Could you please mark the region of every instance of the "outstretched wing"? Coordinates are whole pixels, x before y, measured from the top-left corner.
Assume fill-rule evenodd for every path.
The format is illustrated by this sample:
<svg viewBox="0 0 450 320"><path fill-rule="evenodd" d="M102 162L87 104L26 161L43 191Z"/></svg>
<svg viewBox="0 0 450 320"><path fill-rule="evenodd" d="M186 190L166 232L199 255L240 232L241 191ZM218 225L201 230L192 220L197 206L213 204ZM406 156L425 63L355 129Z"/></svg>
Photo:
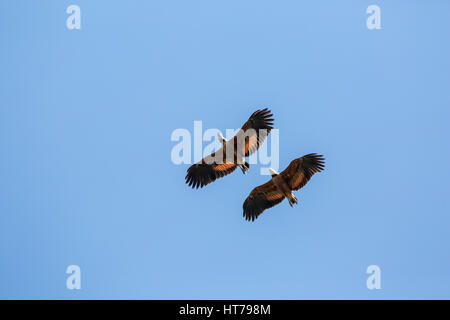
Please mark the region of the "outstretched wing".
<svg viewBox="0 0 450 320"><path fill-rule="evenodd" d="M232 140L238 148L239 152L247 157L255 152L260 146L273 128L273 115L269 109L267 108L262 110L258 110L252 114L246 123L242 127Z"/></svg>
<svg viewBox="0 0 450 320"><path fill-rule="evenodd" d="M245 201L243 205L243 215L247 221L254 221L263 211L276 205L284 200L284 196L276 187L271 179L270 181L253 189L252 191Z"/></svg>
<svg viewBox="0 0 450 320"><path fill-rule="evenodd" d="M322 155L319 155L315 153L312 153L294 160L293 160L285 170L280 173L289 186L293 190L298 190L304 186L311 178L314 174L323 170L325 166L325 160Z"/></svg>
<svg viewBox="0 0 450 320"><path fill-rule="evenodd" d="M225 162L217 164L213 160L216 154L216 153L223 152L222 148L216 152L203 159L197 163L188 168L187 174L185 178L187 184L193 188L201 188L209 183L213 182L217 179L225 176L233 172L236 168L238 164Z"/></svg>

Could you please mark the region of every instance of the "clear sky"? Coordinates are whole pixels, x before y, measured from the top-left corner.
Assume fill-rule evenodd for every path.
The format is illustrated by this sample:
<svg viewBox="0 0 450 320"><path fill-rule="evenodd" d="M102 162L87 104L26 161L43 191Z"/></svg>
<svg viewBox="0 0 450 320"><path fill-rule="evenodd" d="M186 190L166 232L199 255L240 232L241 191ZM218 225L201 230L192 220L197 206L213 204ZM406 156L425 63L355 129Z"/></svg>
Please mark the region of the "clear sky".
<svg viewBox="0 0 450 320"><path fill-rule="evenodd" d="M450 124L450 2L446 1L155 1L97 1L77 0L29 1L3 0L0 7L0 298L127 298L190 299L261 298L265 299L338 298L450 298L450 152L449 148ZM174 146L169 136L177 128L193 129L193 120L202 120L204 128L239 128L254 110L269 105L280 133L280 170L293 159L313 151L325 155L327 168L296 194L300 204L292 209L286 201L264 213L254 224L242 219L242 204L252 188L268 180L254 164L246 177L239 171L200 190L189 190L184 181L187 165L174 166L169 155ZM381 30L366 29L366 8L373 3L381 7ZM67 7L73 3L81 7L81 30L66 29ZM66 289L66 269L70 265L81 266L81 290ZM374 264L381 268L381 290L366 289L367 267Z"/></svg>

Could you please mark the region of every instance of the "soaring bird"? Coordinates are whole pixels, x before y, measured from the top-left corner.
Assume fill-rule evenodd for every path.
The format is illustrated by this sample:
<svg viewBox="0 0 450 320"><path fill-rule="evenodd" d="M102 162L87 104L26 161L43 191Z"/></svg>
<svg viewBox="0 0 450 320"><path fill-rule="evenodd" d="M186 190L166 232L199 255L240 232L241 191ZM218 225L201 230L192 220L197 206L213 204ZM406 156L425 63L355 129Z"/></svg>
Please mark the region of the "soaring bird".
<svg viewBox="0 0 450 320"><path fill-rule="evenodd" d="M272 179L266 183L253 189L243 204L243 214L246 220L253 221L265 210L278 204L287 198L291 207L299 202L292 192L304 187L314 174L323 170L325 166L323 156L311 153L297 159L293 160L285 170L279 173L270 168Z"/></svg>
<svg viewBox="0 0 450 320"><path fill-rule="evenodd" d="M186 179L186 183L193 188L202 187L212 182L233 172L239 166L244 174L249 169L250 165L245 161L245 157L247 157L254 153L261 145L273 127L273 116L269 108L255 111L245 123L235 136L231 140L226 140L219 132L218 137L222 144L220 149L191 166L187 171Z"/></svg>

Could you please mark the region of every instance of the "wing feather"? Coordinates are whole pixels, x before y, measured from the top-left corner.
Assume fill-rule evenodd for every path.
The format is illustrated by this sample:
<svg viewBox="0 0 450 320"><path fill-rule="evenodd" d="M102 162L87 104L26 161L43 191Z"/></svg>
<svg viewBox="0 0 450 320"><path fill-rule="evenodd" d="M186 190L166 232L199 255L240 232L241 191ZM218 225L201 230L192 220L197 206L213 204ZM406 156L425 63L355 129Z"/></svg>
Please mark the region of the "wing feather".
<svg viewBox="0 0 450 320"><path fill-rule="evenodd" d="M290 164L284 171L280 173L284 178L287 182L289 186L292 190L298 190L306 185L306 184L311 178L314 174L323 170L325 166L325 160L322 155L319 155L315 153L312 153L294 160Z"/></svg>
<svg viewBox="0 0 450 320"><path fill-rule="evenodd" d="M245 201L243 205L243 215L247 221L254 221L263 211L276 205L284 200L284 196L278 189L275 185L272 180L271 180L266 183L255 188L252 191Z"/></svg>
<svg viewBox="0 0 450 320"><path fill-rule="evenodd" d="M185 178L187 184L193 188L201 188L215 181L216 179L221 178L233 172L237 168L237 164L233 163L222 163L216 164L213 160L216 154L217 153L222 152L222 148L217 151L217 152L210 155L202 159L202 160L188 168L186 177Z"/></svg>
<svg viewBox="0 0 450 320"><path fill-rule="evenodd" d="M247 157L255 152L261 145L270 132L273 127L273 115L269 109L265 107L265 109L256 111L251 115L246 123L242 127L233 139L235 144L237 145L241 153Z"/></svg>

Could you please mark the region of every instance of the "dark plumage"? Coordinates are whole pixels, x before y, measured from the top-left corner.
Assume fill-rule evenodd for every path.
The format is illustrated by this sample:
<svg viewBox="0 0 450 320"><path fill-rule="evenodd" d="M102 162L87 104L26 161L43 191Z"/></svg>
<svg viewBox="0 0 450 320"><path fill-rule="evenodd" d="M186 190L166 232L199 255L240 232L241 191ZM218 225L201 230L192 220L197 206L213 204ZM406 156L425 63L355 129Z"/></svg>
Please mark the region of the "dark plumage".
<svg viewBox="0 0 450 320"><path fill-rule="evenodd" d="M292 161L286 169L280 173L273 173L271 180L264 184L254 188L243 204L243 215L246 220L253 221L265 210L278 204L288 197L289 204L292 206L298 202L297 198L293 195L292 191L298 190L306 185L314 174L323 170L325 165L323 156L312 153L299 158Z"/></svg>
<svg viewBox="0 0 450 320"><path fill-rule="evenodd" d="M273 116L268 108L262 110L258 110L252 114L248 120L231 140L227 141L223 138L222 143L222 147L214 153L202 159L202 160L188 168L186 178L186 183L193 188L200 188L212 182L233 172L239 165L244 174L249 169L249 165L244 158L254 153L261 145L273 127ZM227 159L227 150L232 150L231 155L231 159Z"/></svg>

